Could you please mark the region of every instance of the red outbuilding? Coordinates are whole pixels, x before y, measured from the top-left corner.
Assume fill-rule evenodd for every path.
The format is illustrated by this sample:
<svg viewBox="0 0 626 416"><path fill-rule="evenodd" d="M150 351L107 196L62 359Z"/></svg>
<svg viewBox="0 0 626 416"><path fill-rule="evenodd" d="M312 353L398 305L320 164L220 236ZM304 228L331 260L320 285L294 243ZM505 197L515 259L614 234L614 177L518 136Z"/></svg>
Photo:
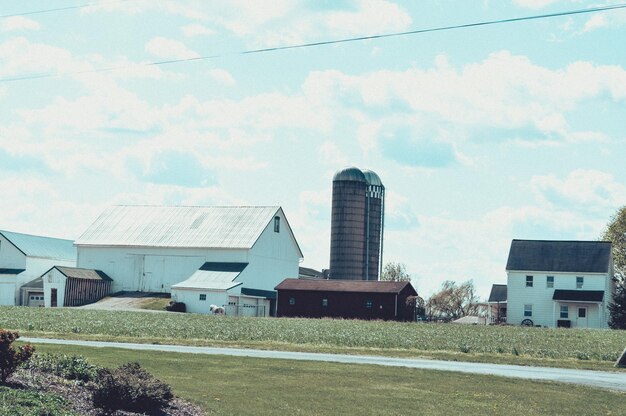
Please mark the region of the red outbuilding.
<svg viewBox="0 0 626 416"><path fill-rule="evenodd" d="M415 317L414 303L407 301L410 297L416 297L417 293L410 282L335 280L311 279L285 279L275 288L277 292L277 317L298 317L317 318L328 317L350 319L412 321Z"/></svg>

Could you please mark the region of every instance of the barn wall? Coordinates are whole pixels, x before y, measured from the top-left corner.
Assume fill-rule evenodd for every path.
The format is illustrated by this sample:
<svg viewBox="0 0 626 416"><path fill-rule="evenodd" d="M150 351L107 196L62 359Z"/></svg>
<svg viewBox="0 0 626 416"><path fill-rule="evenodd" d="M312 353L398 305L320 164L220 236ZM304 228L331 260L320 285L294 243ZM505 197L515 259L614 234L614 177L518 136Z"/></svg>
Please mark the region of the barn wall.
<svg viewBox="0 0 626 416"><path fill-rule="evenodd" d="M210 313L209 309L212 304L217 306L224 307L228 304L228 292L224 291L213 291L197 289L189 290L191 289L172 289L172 301L181 302L185 303L187 312L208 314ZM206 294L206 300L201 302L200 298L200 294Z"/></svg>
<svg viewBox="0 0 626 416"><path fill-rule="evenodd" d="M65 288L67 277L57 270L54 268L50 270L46 274L42 276L44 288L44 303L47 308L51 307L51 293L53 288L57 289L57 307L62 307L65 303Z"/></svg>
<svg viewBox="0 0 626 416"><path fill-rule="evenodd" d="M299 270L300 255L295 240L289 230L283 214L281 210L277 214L280 218L280 232L274 232L274 221L270 222L250 251L249 256L249 264L236 280L243 282L243 287L248 288L272 291L280 282L286 278L298 276Z"/></svg>
<svg viewBox="0 0 626 416"><path fill-rule="evenodd" d="M26 269L26 256L14 246L14 245L1 235L0 236L0 268L15 269Z"/></svg>
<svg viewBox="0 0 626 416"><path fill-rule="evenodd" d="M278 297L278 316L291 317L310 317L314 318L329 317L339 317L349 319L364 319L368 320L375 319L391 320L402 319L395 315L396 311L395 306L396 295L392 293L361 293L339 292L307 291L279 290ZM372 301L372 308L366 308L367 301ZM323 306L323 299L328 299L328 306ZM291 297L295 300L294 306L289 303Z"/></svg>
<svg viewBox="0 0 626 416"><path fill-rule="evenodd" d="M237 249L227 250L160 248L147 248L103 247L78 246L78 267L101 270L113 279L112 292L123 291L142 291L170 293L172 284L178 283L188 278L206 262L248 262L246 250Z"/></svg>

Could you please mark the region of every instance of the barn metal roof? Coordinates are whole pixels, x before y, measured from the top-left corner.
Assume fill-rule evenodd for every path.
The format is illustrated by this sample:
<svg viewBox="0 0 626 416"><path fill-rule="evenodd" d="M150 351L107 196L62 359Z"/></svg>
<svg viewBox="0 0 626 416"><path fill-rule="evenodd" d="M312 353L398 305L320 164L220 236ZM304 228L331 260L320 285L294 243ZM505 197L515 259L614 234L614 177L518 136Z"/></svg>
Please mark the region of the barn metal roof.
<svg viewBox="0 0 626 416"><path fill-rule="evenodd" d="M78 268L58 266L53 267L58 270L64 275L69 278L81 279L90 280L98 280L113 281L108 275L103 272L99 270Z"/></svg>
<svg viewBox="0 0 626 416"><path fill-rule="evenodd" d="M533 240L512 240L506 270L511 271L534 271L557 272L600 273L608 273L611 254L611 243L604 241L555 241Z"/></svg>
<svg viewBox="0 0 626 416"><path fill-rule="evenodd" d="M407 285L412 287L411 282L374 281L344 280L308 279L299 279L289 278L282 281L279 285L274 288L277 290L292 290L315 291L349 292L358 293L400 293ZM418 294L413 290L416 296Z"/></svg>
<svg viewBox="0 0 626 416"><path fill-rule="evenodd" d="M76 245L173 247L198 248L251 248L266 227L281 208L276 206L237 207L141 206L113 206L104 211L88 229L76 240Z"/></svg>
<svg viewBox="0 0 626 416"><path fill-rule="evenodd" d="M25 271L25 269L16 269L0 268L0 275L16 275L21 273Z"/></svg>
<svg viewBox="0 0 626 416"><path fill-rule="evenodd" d="M179 283L172 285L172 289L188 289L221 290L227 290L240 285L243 283L234 281L245 268L248 263L229 263L207 262L188 279Z"/></svg>
<svg viewBox="0 0 626 416"><path fill-rule="evenodd" d="M32 235L0 230L0 234L5 238L26 256L61 260L76 261L77 256L75 247L73 245L73 241L69 240Z"/></svg>

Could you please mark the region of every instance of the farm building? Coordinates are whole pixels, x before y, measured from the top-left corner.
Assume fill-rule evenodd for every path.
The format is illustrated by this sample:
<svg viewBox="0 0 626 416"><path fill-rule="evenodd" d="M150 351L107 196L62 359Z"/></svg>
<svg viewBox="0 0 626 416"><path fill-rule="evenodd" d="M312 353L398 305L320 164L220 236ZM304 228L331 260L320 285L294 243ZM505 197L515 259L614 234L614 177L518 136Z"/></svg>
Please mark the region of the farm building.
<svg viewBox="0 0 626 416"><path fill-rule="evenodd" d="M231 295L238 298L236 308L249 304L250 299L262 298L271 300L274 307L275 295L274 287L287 276L298 276L298 267L303 255L281 207L199 207L169 206L114 206L106 210L75 242L78 253L78 267L99 270L112 278L112 291L134 291L171 293L177 300L189 303L190 310L207 312L213 298L218 306L229 307ZM250 297L240 300L240 296Z"/></svg>
<svg viewBox="0 0 626 416"><path fill-rule="evenodd" d="M54 266L37 279L26 284L22 288L22 300L29 299L31 306L60 307L79 306L97 301L110 293L112 279L100 270L81 269L72 267ZM32 294L38 291L44 294L37 299L32 299Z"/></svg>
<svg viewBox="0 0 626 416"><path fill-rule="evenodd" d="M507 300L507 285L503 284L493 284L488 300L488 323L496 324L506 322Z"/></svg>
<svg viewBox="0 0 626 416"><path fill-rule="evenodd" d="M22 296L21 290L22 286L41 276L45 272L55 265L72 267L76 265L76 250L71 240L52 238L5 231L0 231L0 305L28 305L31 301L38 306L44 296L42 288L34 288L26 292L26 296Z"/></svg>
<svg viewBox="0 0 626 416"><path fill-rule="evenodd" d="M607 328L609 316L608 306L614 293L612 247L611 242L595 241L564 241L512 240L506 269L508 277L507 286L507 323L514 324L538 325L552 327Z"/></svg>
<svg viewBox="0 0 626 416"><path fill-rule="evenodd" d="M406 301L410 297L418 296L410 282L335 280L313 279L295 279L289 278L282 281L276 288L278 295L278 316L289 317L308 317L313 318L330 317L350 319L375 319L405 321L415 320L415 309Z"/></svg>

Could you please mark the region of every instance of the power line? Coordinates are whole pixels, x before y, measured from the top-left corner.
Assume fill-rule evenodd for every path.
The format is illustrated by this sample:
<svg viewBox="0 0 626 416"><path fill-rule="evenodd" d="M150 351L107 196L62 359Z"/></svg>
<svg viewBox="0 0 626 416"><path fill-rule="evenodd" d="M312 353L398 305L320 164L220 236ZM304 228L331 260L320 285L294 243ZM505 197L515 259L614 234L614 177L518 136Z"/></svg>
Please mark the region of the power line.
<svg viewBox="0 0 626 416"><path fill-rule="evenodd" d="M150 62L137 64L143 66L156 66L187 62L221 58L231 56L263 53L286 50L362 41L386 38L421 34L426 33L469 28L526 21L592 13L626 8L626 4L620 4L545 14L478 22L421 29L409 31L365 36L331 40L292 45L265 48L249 50L219 55L210 55L179 59ZM0 83L38 79L90 73L106 72L130 68L130 65L113 67L62 73L58 74L54 73L31 75L9 78L0 78ZM116 0L119 1L128 1L126 0Z"/></svg>
<svg viewBox="0 0 626 416"><path fill-rule="evenodd" d="M95 6L107 5L107 4L124 2L130 0L110 0L112 1L107 1L87 3L79 5L71 6L49 9L40 10L25 12L11 14L1 15L0 14L0 18L8 18L13 17L47 13L85 8Z"/></svg>

